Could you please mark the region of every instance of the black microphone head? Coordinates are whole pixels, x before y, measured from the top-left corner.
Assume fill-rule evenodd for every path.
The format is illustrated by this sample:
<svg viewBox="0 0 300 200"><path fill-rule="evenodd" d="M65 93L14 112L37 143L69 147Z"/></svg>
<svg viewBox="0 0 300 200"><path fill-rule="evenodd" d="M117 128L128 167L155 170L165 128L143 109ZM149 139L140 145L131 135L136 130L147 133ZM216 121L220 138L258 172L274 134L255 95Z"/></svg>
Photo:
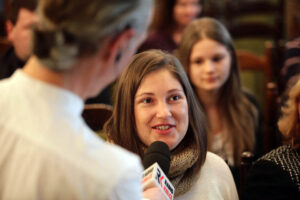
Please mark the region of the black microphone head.
<svg viewBox="0 0 300 200"><path fill-rule="evenodd" d="M170 158L171 154L168 146L166 143L159 141L155 141L149 146L144 155L143 161L143 165L146 170L149 166L150 166L156 162L157 162L160 167L164 172L167 177L169 171L170 165Z"/></svg>

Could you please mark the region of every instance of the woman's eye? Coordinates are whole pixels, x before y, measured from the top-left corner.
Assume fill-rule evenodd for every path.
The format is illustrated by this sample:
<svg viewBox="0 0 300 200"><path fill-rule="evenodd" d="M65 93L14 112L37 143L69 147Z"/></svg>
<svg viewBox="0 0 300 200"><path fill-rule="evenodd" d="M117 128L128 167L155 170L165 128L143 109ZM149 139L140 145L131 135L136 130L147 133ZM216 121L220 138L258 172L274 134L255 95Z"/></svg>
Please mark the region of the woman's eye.
<svg viewBox="0 0 300 200"><path fill-rule="evenodd" d="M195 64L200 64L204 61L201 59L196 59L192 62Z"/></svg>
<svg viewBox="0 0 300 200"><path fill-rule="evenodd" d="M215 62L218 62L222 60L223 58L223 56L215 56L215 58L214 56L212 60Z"/></svg>
<svg viewBox="0 0 300 200"><path fill-rule="evenodd" d="M146 104L151 103L153 101L149 98L147 98L142 101L142 102Z"/></svg>
<svg viewBox="0 0 300 200"><path fill-rule="evenodd" d="M175 95L170 98L172 101L178 101L181 97L179 95Z"/></svg>

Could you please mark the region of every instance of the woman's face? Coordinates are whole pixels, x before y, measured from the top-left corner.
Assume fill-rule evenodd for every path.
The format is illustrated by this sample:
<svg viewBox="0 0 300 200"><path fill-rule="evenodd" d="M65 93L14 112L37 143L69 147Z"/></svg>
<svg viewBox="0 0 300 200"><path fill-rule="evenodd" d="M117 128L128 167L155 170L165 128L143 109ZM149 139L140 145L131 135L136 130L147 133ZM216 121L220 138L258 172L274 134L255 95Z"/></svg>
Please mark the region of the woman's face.
<svg viewBox="0 0 300 200"><path fill-rule="evenodd" d="M135 95L134 104L134 109L135 121L138 135L141 140L146 146L150 146L154 141L163 141L169 146L170 150L174 149L182 140L186 134L188 127L189 120L188 117L188 106L185 94L181 84L167 69L161 69L150 73L144 77Z"/></svg>
<svg viewBox="0 0 300 200"><path fill-rule="evenodd" d="M176 0L176 1L173 12L173 17L175 22L180 26L186 26L199 15L202 9L202 7L199 3L199 0Z"/></svg>
<svg viewBox="0 0 300 200"><path fill-rule="evenodd" d="M217 92L224 84L228 79L230 74L231 62L231 58L230 53L225 46L211 39L205 38L195 43L192 49L190 57L190 61L189 74L192 84L196 87L197 91L213 92Z"/></svg>

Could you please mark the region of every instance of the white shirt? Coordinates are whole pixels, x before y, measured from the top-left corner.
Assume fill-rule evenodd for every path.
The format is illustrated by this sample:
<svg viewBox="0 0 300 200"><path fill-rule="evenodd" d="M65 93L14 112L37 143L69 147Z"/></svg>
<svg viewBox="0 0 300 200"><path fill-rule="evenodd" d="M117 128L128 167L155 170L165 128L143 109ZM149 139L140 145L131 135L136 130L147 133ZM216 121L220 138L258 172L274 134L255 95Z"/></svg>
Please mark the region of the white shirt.
<svg viewBox="0 0 300 200"><path fill-rule="evenodd" d="M174 199L177 200L238 200L238 196L235 184L232 175L228 166L224 161L224 160L215 154L208 152L204 163L201 169L200 173L196 182L188 192Z"/></svg>
<svg viewBox="0 0 300 200"><path fill-rule="evenodd" d="M83 107L83 101L76 95L68 91L31 78L18 69L11 78L0 81L0 148L0 199L70 199L115 199L138 200L142 199L141 177L142 167L140 160L137 156L114 145L105 143L89 129L82 119L81 114Z"/></svg>
<svg viewBox="0 0 300 200"><path fill-rule="evenodd" d="M216 154L225 160L230 166L234 166L234 155L233 148L232 144L228 139L224 138L224 134L221 133L213 134L212 141L211 152L215 153Z"/></svg>

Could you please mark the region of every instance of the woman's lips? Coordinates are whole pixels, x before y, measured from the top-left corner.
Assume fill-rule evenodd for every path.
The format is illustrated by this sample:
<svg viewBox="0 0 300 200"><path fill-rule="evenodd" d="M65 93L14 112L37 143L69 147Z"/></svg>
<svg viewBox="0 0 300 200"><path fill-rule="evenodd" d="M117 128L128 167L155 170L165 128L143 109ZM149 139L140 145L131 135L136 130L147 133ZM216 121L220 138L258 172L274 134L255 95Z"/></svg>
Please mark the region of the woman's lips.
<svg viewBox="0 0 300 200"><path fill-rule="evenodd" d="M216 81L218 79L215 77L211 77L203 79L207 82L212 83Z"/></svg>
<svg viewBox="0 0 300 200"><path fill-rule="evenodd" d="M152 127L152 129L156 130L154 131L160 134L164 134L163 135L171 133L172 131L175 127L175 125L167 124L160 124L162 125L157 125Z"/></svg>

